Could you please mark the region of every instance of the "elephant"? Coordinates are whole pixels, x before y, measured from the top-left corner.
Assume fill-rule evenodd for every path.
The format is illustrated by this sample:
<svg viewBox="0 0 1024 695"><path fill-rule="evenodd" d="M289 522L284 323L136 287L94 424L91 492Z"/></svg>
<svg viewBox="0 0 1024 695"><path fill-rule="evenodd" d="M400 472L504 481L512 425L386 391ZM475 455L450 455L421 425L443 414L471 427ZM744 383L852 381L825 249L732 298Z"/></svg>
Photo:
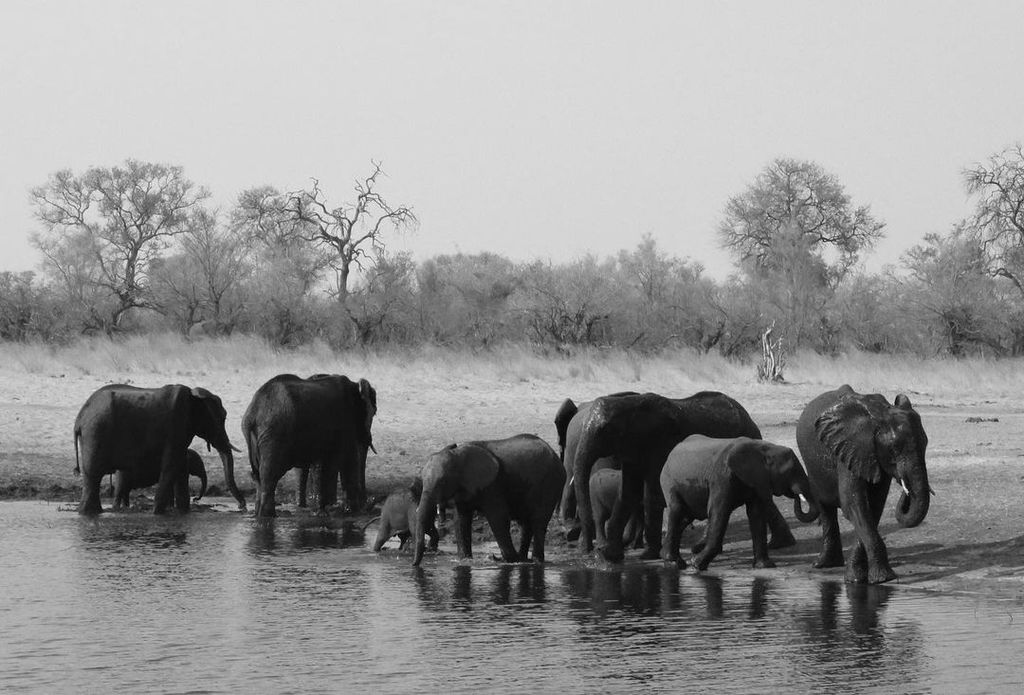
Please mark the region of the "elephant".
<svg viewBox="0 0 1024 695"><path fill-rule="evenodd" d="M792 449L766 441L744 437L717 439L695 434L678 443L668 456L660 475L660 485L667 504L667 528L663 558L682 567L687 565L679 555L680 533L695 519L708 519L706 538L694 548L694 564L701 572L720 553L731 513L739 506L745 506L751 532L754 556L753 567L774 567L768 554L766 509L774 494L794 499L794 513L801 522L810 523L819 517L819 509L814 501L807 475ZM805 512L801 507L800 496L808 500L809 511Z"/></svg>
<svg viewBox="0 0 1024 695"><path fill-rule="evenodd" d="M237 501L240 510L245 510L245 501L234 480L232 451L240 451L231 444L225 429L226 411L220 398L204 388L191 388L178 384L154 388L141 388L120 383L101 387L88 397L77 415L73 429L76 457L75 473L82 473L83 491L78 513L85 515L101 514L100 488L103 475L121 470L127 471L133 479L157 480L153 512L163 514L171 503L180 511L188 511L190 504L188 493L187 449L196 435L217 450L222 461L226 485Z"/></svg>
<svg viewBox="0 0 1024 695"><path fill-rule="evenodd" d="M532 434L521 434L501 440L475 441L446 447L430 456L422 469L423 490L417 510L416 543L413 565L419 566L424 552L424 533L434 519L438 504L453 500L457 515L457 543L460 557L472 557L472 515L478 511L486 517L505 562L525 561L532 540L533 561L543 563L547 526L559 501L565 473L556 453L545 441ZM521 530L520 549L516 551L510 535L510 524L513 520L519 523Z"/></svg>
<svg viewBox="0 0 1024 695"><path fill-rule="evenodd" d="M718 438L745 436L755 439L761 439L761 432L746 410L739 402L723 393L714 391L702 391L685 398L664 400L676 407L686 424L684 436L695 433ZM559 409L555 421L568 479L562 498L563 522L571 522L576 498L575 469L585 427L596 401L582 404L577 410L568 398ZM648 539L644 558L653 559L660 554L660 531L661 509L664 505L656 473L648 483L658 518L645 520L642 525L644 534L658 530L657 537ZM768 521L771 531L770 548L782 548L794 545L796 541L785 520L773 502L767 508ZM636 398L642 394L623 392L603 398ZM612 467L622 468L618 457L613 457ZM590 551L590 541L584 540L583 550ZM593 466L608 466L607 462L598 461ZM645 510L635 509L632 514L644 514ZM666 457L671 446L664 450Z"/></svg>
<svg viewBox="0 0 1024 695"><path fill-rule="evenodd" d="M702 391L685 398L669 399L685 412L693 431L711 437L725 438L745 436L755 439L761 439L761 432L744 407L736 400L723 393L715 391ZM573 526L576 515L575 489L572 483L575 453L579 444L580 433L593 402L582 403L578 408L571 399L566 399L556 413L555 422L562 459L567 471L567 482L563 492L561 504L563 523L569 525L568 538L573 541L578 526ZM770 549L793 546L796 542L785 520L772 501L767 511L771 535ZM613 458L608 461L598 461L594 467L619 468L620 464ZM621 392L610 395L615 396L640 395L634 392Z"/></svg>
<svg viewBox="0 0 1024 695"><path fill-rule="evenodd" d="M156 483L158 478L158 471L152 470L146 472L150 474L120 470L116 474L114 490L114 508L128 508L130 504L130 494L133 489L150 486ZM190 448L186 450L186 463L188 474L200 478L201 487L198 496L194 499L199 500L205 495L207 488L207 474L203 460L199 453Z"/></svg>
<svg viewBox="0 0 1024 695"><path fill-rule="evenodd" d="M614 459L608 458L598 460L595 464L590 481L590 495L594 518L596 536L598 543L603 543L606 537L606 527L616 503L619 498L621 486L621 470L606 466ZM633 514L628 520L624 533L623 543L627 546L637 543L634 547L642 547L643 539L643 521L642 514Z"/></svg>
<svg viewBox="0 0 1024 695"><path fill-rule="evenodd" d="M797 424L797 444L806 466L813 493L821 508L822 548L814 566L819 568L843 566L844 561L837 516L839 507L854 526L858 540L846 564L845 581L849 583L884 583L897 577L889 565L887 549L877 527L884 509L891 482L895 478L903 488L895 512L900 527L915 527L924 520L929 510L931 489L929 485L925 456L928 441L919 416L906 395L898 394L891 405L881 394L858 394L848 384L812 399L803 411Z"/></svg>
<svg viewBox="0 0 1024 695"><path fill-rule="evenodd" d="M423 487L422 479L417 477L409 487L397 490L389 494L382 506L380 515L369 522L367 526L379 519L379 527L373 546L373 552L379 552L386 541L396 534L400 538L400 550L405 547L416 527L416 513ZM436 550L439 542L439 533L433 521L424 531L430 539L429 549Z"/></svg>
<svg viewBox="0 0 1024 695"><path fill-rule="evenodd" d="M247 443L252 474L258 485L256 512L257 517L273 517L276 513L275 489L280 479L291 468L319 467L320 511L337 501L338 476L352 509L363 508L366 499L365 468L368 449L376 453L371 436L372 421L377 411L376 391L365 378L353 383L347 376L332 374L315 374L306 379L290 374L281 374L270 379L256 391L242 419L242 431Z"/></svg>

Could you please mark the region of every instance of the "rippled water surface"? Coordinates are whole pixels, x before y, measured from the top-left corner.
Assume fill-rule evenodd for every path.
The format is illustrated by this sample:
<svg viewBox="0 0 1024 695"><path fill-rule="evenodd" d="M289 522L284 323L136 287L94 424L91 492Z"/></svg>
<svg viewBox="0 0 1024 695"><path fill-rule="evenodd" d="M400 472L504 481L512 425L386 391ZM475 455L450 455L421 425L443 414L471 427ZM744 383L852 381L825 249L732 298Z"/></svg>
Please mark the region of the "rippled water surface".
<svg viewBox="0 0 1024 695"><path fill-rule="evenodd" d="M937 594L894 587L850 587L839 583L753 574L709 578L651 563L614 569L589 567L574 558L559 558L545 567L457 561L449 555L425 558L422 570L411 568L409 555L373 554L360 528L344 522L297 516L262 522L238 514L209 512L161 519L148 514L108 514L90 521L41 502L0 502L0 645L0 692L86 692L357 692L360 686L376 692L613 692L620 691L771 692L786 687L802 692L1018 692L1024 679L1024 607L1019 602Z"/></svg>

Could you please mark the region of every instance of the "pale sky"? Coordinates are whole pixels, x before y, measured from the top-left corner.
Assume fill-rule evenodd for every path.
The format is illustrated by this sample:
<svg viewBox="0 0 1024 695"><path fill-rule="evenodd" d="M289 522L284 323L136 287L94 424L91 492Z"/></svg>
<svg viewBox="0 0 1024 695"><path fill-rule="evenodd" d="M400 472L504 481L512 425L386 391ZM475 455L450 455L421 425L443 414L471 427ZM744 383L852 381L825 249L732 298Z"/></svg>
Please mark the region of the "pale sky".
<svg viewBox="0 0 1024 695"><path fill-rule="evenodd" d="M316 176L332 203L352 199L352 183L379 160L388 176L379 189L392 203L412 206L421 221L418 232L389 239L390 250L411 250L418 260L440 253L492 251L519 260L604 255L635 246L647 232L667 251L702 262L718 278L731 267L714 234L728 197L742 191L768 162L779 155L816 161L841 180L856 204L867 204L887 225L887 237L869 260L869 269L893 260L929 232L944 232L969 210L961 179L962 168L1024 138L1024 2L662 2L138 2L5 2L0 10L0 269L32 269L40 261L27 236L35 227L27 191L59 169L115 165L128 158L179 165L226 210L244 189L268 183L284 190L306 186Z"/></svg>

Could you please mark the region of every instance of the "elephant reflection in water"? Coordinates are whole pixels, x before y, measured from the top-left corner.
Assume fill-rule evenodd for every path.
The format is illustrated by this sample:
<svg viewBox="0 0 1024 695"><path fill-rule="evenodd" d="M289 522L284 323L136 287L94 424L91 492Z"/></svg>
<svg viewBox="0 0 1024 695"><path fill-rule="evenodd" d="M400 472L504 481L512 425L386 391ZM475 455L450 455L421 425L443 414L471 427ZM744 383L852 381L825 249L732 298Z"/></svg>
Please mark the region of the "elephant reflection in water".
<svg viewBox="0 0 1024 695"><path fill-rule="evenodd" d="M838 582L820 582L820 603L815 610L811 604L797 616L797 622L804 635L804 648L791 650L792 657L800 661L802 670L813 674L817 670L827 674L835 673L837 665L844 665L851 684L860 681L869 682L881 691L888 685L895 691L905 691L914 678L924 672L926 659L920 626L917 622L901 620L888 626L883 618L885 609L895 589L881 585L845 584ZM845 606L839 598L845 594L847 600Z"/></svg>
<svg viewBox="0 0 1024 695"><path fill-rule="evenodd" d="M680 609L683 602L679 587L679 572L673 567L631 567L606 571L602 571L585 568L570 568L561 573L570 594L570 605L573 609L587 607L597 616L603 618L611 611L618 610L645 615L652 614L660 616ZM581 611L573 611L574 615L585 616Z"/></svg>
<svg viewBox="0 0 1024 695"><path fill-rule="evenodd" d="M428 609L442 613L449 613L453 610L471 610L474 604L503 605L517 603L542 603L547 601L544 567L540 565L503 565L485 570L467 565L454 565L450 572L436 568L428 572L418 567L413 571L419 599ZM474 580L474 571L478 574Z"/></svg>

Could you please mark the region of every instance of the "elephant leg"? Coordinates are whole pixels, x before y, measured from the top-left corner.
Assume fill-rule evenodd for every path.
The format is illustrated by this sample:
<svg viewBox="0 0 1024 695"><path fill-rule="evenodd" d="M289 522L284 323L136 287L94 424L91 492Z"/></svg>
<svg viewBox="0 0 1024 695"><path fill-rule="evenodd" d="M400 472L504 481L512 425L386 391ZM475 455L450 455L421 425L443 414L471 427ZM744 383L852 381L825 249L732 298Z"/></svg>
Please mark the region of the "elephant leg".
<svg viewBox="0 0 1024 695"><path fill-rule="evenodd" d="M323 461L318 467L319 499L318 510L322 513L326 513L328 508L337 503L338 479L338 467L335 462Z"/></svg>
<svg viewBox="0 0 1024 695"><path fill-rule="evenodd" d="M679 549L682 532L691 521L691 515L680 498L672 495L667 501L667 526L665 542L662 551L662 556L665 560L675 562L680 568L686 568L686 563L680 554Z"/></svg>
<svg viewBox="0 0 1024 695"><path fill-rule="evenodd" d="M174 489L179 473L175 464L174 457L171 452L165 452L162 459L160 475L157 484L154 499L154 514L163 514L167 512L168 508L174 501ZM184 468L184 451L181 451L181 467Z"/></svg>
<svg viewBox="0 0 1024 695"><path fill-rule="evenodd" d="M620 494L614 503L611 516L607 524L606 539L603 545L598 545L597 549L606 560L612 562L621 562L624 558L623 535L626 521L642 503L644 481L642 476L635 473L628 475L625 466L622 474Z"/></svg>
<svg viewBox="0 0 1024 695"><path fill-rule="evenodd" d="M254 515L258 517L276 517L276 500L275 496L277 484L284 473L283 469L279 470L274 463L273 458L265 457L262 461Z"/></svg>
<svg viewBox="0 0 1024 695"><path fill-rule="evenodd" d="M511 520L505 505L485 505L484 513L495 539L499 546L503 562L516 562L519 558L512 540L510 532Z"/></svg>
<svg viewBox="0 0 1024 695"><path fill-rule="evenodd" d="M724 500L716 499L718 496L713 490L709 496L708 521L705 537L705 545L695 556L693 560L695 567L701 571L706 570L711 561L721 552L731 510Z"/></svg>
<svg viewBox="0 0 1024 695"><path fill-rule="evenodd" d="M298 507L303 508L307 508L307 490L309 478L309 468L300 468L299 471Z"/></svg>
<svg viewBox="0 0 1024 695"><path fill-rule="evenodd" d="M770 568L775 567L775 563L770 560L768 553L769 546L767 538L768 524L766 518L770 513L763 500L746 503L746 512L752 540L753 550L753 568Z"/></svg>
<svg viewBox="0 0 1024 695"><path fill-rule="evenodd" d="M456 524L458 553L461 558L472 558L472 523L473 511L470 507L456 504L456 513L457 517Z"/></svg>
<svg viewBox="0 0 1024 695"><path fill-rule="evenodd" d="M532 533L533 559L534 563L544 563L545 559L544 549L545 550L546 535L548 524L546 519L539 518L534 520ZM526 561L526 555L524 551L522 560Z"/></svg>
<svg viewBox="0 0 1024 695"><path fill-rule="evenodd" d="M662 540L662 523L665 507L659 481L656 477L654 480L647 480L645 485L643 503L645 549L641 555L641 559L650 560L659 558L661 554ZM634 511L634 515L639 516L641 507L637 507Z"/></svg>
<svg viewBox="0 0 1024 695"><path fill-rule="evenodd" d="M372 548L373 552L379 552L392 534L390 526L386 519L382 518Z"/></svg>
<svg viewBox="0 0 1024 695"><path fill-rule="evenodd" d="M845 580L847 583L872 584L884 583L895 579L896 575L889 564L886 546L877 529L884 506L886 495L880 495L871 490L866 511L859 505L851 505L851 518L858 536L858 541L852 552L847 567Z"/></svg>
<svg viewBox="0 0 1024 695"><path fill-rule="evenodd" d="M125 471L118 471L114 477L114 509L130 508L130 487L128 484L128 476Z"/></svg>
<svg viewBox="0 0 1024 695"><path fill-rule="evenodd" d="M174 504L176 510L180 512L188 512L191 508L191 503L187 469L186 468L185 474L175 481L173 486Z"/></svg>
<svg viewBox="0 0 1024 695"><path fill-rule="evenodd" d="M97 515L103 512L100 500L100 490L102 483L102 475L98 475L88 472L83 466L82 475L82 495L79 506L78 512L82 515Z"/></svg>
<svg viewBox="0 0 1024 695"><path fill-rule="evenodd" d="M401 553L407 546L412 536L411 532L407 531L402 531L397 533L398 538L400 544L398 549Z"/></svg>
<svg viewBox="0 0 1024 695"><path fill-rule="evenodd" d="M844 559L838 523L837 507L824 504L820 504L820 514L819 521L822 531L822 548L817 559L812 565L816 568L840 567L844 565Z"/></svg>
<svg viewBox="0 0 1024 695"><path fill-rule="evenodd" d="M534 536L532 523L524 521L520 523L520 541L518 553L518 561L525 562L529 556L529 549Z"/></svg>
<svg viewBox="0 0 1024 695"><path fill-rule="evenodd" d="M796 545L796 540L788 524L773 500L769 500L764 507L764 511L768 525L771 531L771 540L767 547L770 549L777 549L789 547Z"/></svg>
<svg viewBox="0 0 1024 695"><path fill-rule="evenodd" d="M431 523L429 527L426 529L426 533L429 538L428 548L435 551L438 549L439 541L439 532L434 523ZM413 524L411 528L415 528L415 524Z"/></svg>

